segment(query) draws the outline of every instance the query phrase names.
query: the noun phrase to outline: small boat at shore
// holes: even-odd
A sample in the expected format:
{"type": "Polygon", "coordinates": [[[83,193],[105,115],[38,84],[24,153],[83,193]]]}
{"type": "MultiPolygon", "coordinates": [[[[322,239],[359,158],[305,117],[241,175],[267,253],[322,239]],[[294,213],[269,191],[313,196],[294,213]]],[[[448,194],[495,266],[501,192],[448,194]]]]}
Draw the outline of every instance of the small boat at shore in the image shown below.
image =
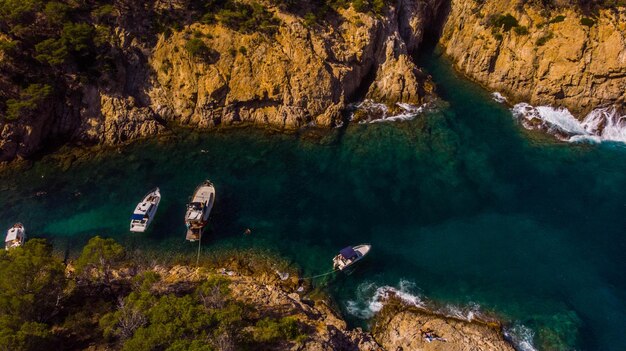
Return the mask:
{"type": "Polygon", "coordinates": [[[185,223],[187,227],[186,239],[193,242],[201,239],[202,232],[208,223],[208,219],[214,203],[215,201],[215,189],[212,183],[208,180],[206,180],[196,188],[190,202],[187,206],[187,210],[185,216],[185,223]]]}
{"type": "Polygon", "coordinates": [[[22,223],[15,223],[8,231],[5,240],[5,249],[8,250],[13,248],[22,246],[25,242],[26,236],[25,228],[22,223]]]}
{"type": "Polygon", "coordinates": [[[145,232],[153,219],[157,210],[161,198],[160,189],[157,187],[144,196],[143,200],[137,205],[131,217],[130,226],[130,232],[145,232]]]}
{"type": "Polygon", "coordinates": [[[333,269],[342,271],[346,269],[362,259],[366,255],[368,254],[371,248],[371,244],[361,244],[353,247],[349,246],[341,250],[338,255],[333,258],[333,269]]]}

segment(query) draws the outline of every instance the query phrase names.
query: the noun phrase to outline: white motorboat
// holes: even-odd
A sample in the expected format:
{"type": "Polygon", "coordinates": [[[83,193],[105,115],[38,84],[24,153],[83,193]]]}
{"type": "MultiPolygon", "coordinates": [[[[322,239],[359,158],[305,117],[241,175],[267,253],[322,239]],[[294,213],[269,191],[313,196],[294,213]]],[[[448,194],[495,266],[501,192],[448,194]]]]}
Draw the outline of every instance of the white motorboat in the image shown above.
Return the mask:
{"type": "Polygon", "coordinates": [[[26,234],[25,229],[22,223],[15,223],[8,231],[5,240],[5,249],[8,250],[12,248],[18,247],[24,244],[26,238],[26,234]]]}
{"type": "Polygon", "coordinates": [[[131,217],[130,226],[130,232],[145,232],[153,219],[157,210],[161,198],[160,189],[157,187],[146,195],[140,203],[136,207],[131,217]]]}
{"type": "Polygon", "coordinates": [[[212,183],[208,180],[206,180],[196,188],[190,202],[187,206],[187,210],[185,216],[185,223],[187,227],[186,240],[193,241],[200,240],[203,231],[208,222],[209,216],[215,201],[215,189],[212,183]]]}
{"type": "Polygon", "coordinates": [[[352,247],[350,246],[340,250],[339,254],[333,258],[333,269],[342,271],[354,264],[360,260],[366,255],[368,254],[371,248],[371,244],[363,244],[352,247]]]}

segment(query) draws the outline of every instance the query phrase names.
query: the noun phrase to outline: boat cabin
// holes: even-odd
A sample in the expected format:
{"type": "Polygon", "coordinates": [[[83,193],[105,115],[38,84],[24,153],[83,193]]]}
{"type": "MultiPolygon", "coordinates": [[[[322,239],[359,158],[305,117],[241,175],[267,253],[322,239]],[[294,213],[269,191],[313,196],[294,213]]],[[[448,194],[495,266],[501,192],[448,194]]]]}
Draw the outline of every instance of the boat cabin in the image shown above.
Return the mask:
{"type": "Polygon", "coordinates": [[[25,238],[25,234],[24,227],[20,224],[16,224],[8,230],[5,240],[5,249],[9,249],[23,245],[25,238]]]}

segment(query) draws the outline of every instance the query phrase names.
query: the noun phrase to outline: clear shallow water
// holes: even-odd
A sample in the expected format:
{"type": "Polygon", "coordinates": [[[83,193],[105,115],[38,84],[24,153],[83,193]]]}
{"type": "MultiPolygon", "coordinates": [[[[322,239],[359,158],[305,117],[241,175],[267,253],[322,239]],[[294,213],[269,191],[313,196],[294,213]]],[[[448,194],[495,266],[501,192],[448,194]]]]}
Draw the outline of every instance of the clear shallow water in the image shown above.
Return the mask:
{"type": "Polygon", "coordinates": [[[554,142],[551,137],[528,133],[515,124],[507,108],[492,101],[490,95],[473,84],[458,78],[445,60],[430,56],[421,59],[438,84],[439,93],[446,102],[438,110],[406,122],[359,125],[329,132],[306,131],[295,135],[272,134],[251,129],[203,134],[181,133],[168,143],[148,141],[75,165],[66,172],[45,159],[21,174],[0,176],[0,226],[6,228],[17,220],[24,222],[30,235],[51,238],[60,250],[79,248],[93,234],[113,237],[131,247],[148,246],[164,251],[194,254],[196,246],[184,242],[184,205],[198,183],[209,177],[217,186],[217,201],[204,245],[205,251],[234,246],[272,248],[300,265],[307,276],[329,271],[331,258],[343,245],[371,242],[374,250],[352,275],[324,282],[353,323],[359,323],[358,317],[347,313],[346,306],[366,309],[374,286],[404,286],[410,292],[446,305],[494,312],[515,324],[532,330],[534,347],[550,349],[623,350],[626,346],[626,150],[621,144],[577,145],[554,142]],[[164,198],[149,232],[141,236],[128,234],[128,218],[137,201],[152,187],[159,185],[164,198]],[[249,226],[253,233],[247,238],[242,233],[249,226]]]}

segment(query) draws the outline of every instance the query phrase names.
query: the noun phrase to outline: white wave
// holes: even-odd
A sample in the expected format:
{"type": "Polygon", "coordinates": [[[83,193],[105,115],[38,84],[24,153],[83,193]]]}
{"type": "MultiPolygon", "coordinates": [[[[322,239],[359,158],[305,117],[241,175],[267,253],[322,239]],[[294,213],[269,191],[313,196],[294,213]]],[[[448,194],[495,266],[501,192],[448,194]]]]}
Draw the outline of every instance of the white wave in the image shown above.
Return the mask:
{"type": "Polygon", "coordinates": [[[437,310],[437,312],[447,316],[465,320],[470,321],[474,320],[476,318],[480,318],[486,320],[487,318],[483,316],[482,312],[480,310],[480,305],[474,302],[470,302],[467,306],[462,307],[454,305],[447,305],[444,307],[437,310]]]}
{"type": "Polygon", "coordinates": [[[493,100],[499,103],[505,103],[508,101],[507,98],[500,93],[498,92],[494,92],[490,95],[492,95],[493,100]]]}
{"type": "Polygon", "coordinates": [[[597,143],[605,141],[619,142],[626,143],[626,115],[620,115],[615,107],[611,107],[599,108],[592,111],[581,121],[577,119],[565,108],[557,108],[546,106],[535,107],[525,103],[518,103],[511,110],[514,117],[521,121],[524,126],[528,129],[537,129],[544,130],[554,135],[559,139],[570,142],[586,142],[597,143]]]}
{"type": "MultiPolygon", "coordinates": [[[[406,304],[427,310],[445,316],[470,321],[477,319],[484,321],[495,321],[495,319],[486,315],[482,312],[479,303],[471,302],[465,306],[461,306],[449,304],[442,307],[429,301],[419,293],[419,290],[414,283],[407,280],[400,280],[397,286],[383,285],[385,286],[378,286],[372,282],[364,282],[357,287],[356,296],[355,300],[348,300],[345,305],[347,312],[352,315],[364,319],[370,319],[383,308],[385,301],[391,297],[398,298],[406,304]]],[[[533,344],[534,335],[534,331],[518,322],[515,322],[512,326],[504,329],[504,335],[508,340],[514,344],[516,350],[523,351],[537,351],[533,344]]]]}
{"type": "MultiPolygon", "coordinates": [[[[374,102],[373,100],[367,99],[351,107],[356,111],[362,111],[366,113],[367,119],[359,121],[357,123],[370,123],[391,122],[412,120],[418,115],[423,112],[427,105],[417,106],[406,103],[396,103],[396,105],[400,110],[400,114],[390,115],[389,107],[386,104],[374,102]]],[[[350,120],[354,120],[354,112],[350,115],[350,120]]]]}
{"type": "Polygon", "coordinates": [[[374,314],[380,311],[384,305],[384,302],[391,297],[396,297],[408,305],[419,307],[426,307],[421,297],[415,292],[416,288],[414,283],[405,280],[401,280],[397,287],[389,286],[377,286],[371,282],[366,282],[359,285],[356,294],[356,299],[347,301],[345,306],[348,313],[357,317],[365,319],[371,318],[374,314]]]}
{"type": "Polygon", "coordinates": [[[517,350],[522,351],[537,351],[533,344],[534,332],[529,328],[519,323],[515,323],[512,327],[504,329],[504,333],[505,337],[511,341],[515,345],[517,350]]]}

